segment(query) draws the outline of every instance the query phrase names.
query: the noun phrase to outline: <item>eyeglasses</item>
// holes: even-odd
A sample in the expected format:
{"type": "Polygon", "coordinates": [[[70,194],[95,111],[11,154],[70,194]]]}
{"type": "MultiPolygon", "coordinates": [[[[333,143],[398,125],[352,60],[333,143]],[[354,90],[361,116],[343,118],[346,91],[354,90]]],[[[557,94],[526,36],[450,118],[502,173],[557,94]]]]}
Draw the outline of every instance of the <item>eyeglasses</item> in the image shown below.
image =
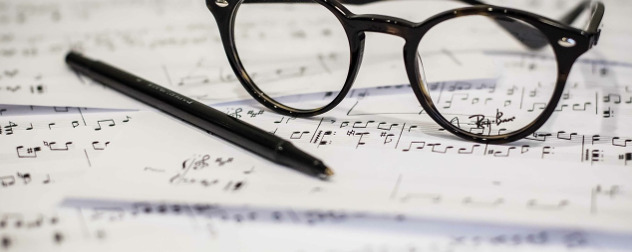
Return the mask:
{"type": "Polygon", "coordinates": [[[207,6],[215,17],[229,62],[237,77],[249,93],[259,102],[277,113],[299,117],[307,117],[327,112],[339,104],[349,91],[360,67],[364,47],[365,31],[395,35],[404,39],[403,58],[410,84],[423,110],[444,129],[462,138],[488,143],[502,143],[518,140],[535,132],[553,113],[562,94],[568,75],[575,60],[597,43],[600,33],[599,26],[604,13],[604,5],[599,2],[584,1],[558,21],[519,10],[484,4],[475,0],[462,0],[458,1],[474,6],[454,9],[437,14],[419,23],[388,16],[354,14],[341,4],[366,4],[381,0],[207,0],[207,6]],[[323,92],[319,99],[296,102],[287,98],[287,94],[315,92],[323,92]],[[590,11],[590,17],[585,29],[577,29],[570,26],[584,11],[590,11]],[[285,27],[281,31],[267,28],[276,25],[285,27]]]}

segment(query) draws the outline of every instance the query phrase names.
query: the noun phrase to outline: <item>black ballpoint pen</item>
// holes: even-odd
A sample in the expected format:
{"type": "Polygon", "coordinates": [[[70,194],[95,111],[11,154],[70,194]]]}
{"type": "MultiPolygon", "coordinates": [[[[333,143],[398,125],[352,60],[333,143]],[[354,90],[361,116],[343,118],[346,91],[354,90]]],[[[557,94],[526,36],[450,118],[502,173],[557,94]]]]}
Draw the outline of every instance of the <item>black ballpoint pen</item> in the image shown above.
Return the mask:
{"type": "Polygon", "coordinates": [[[305,173],[323,178],[333,175],[333,171],[326,166],[318,159],[302,151],[289,142],[265,131],[187,97],[102,62],[89,59],[76,52],[69,52],[66,57],[66,62],[74,69],[101,83],[129,96],[169,114],[252,152],[272,161],[305,173]]]}

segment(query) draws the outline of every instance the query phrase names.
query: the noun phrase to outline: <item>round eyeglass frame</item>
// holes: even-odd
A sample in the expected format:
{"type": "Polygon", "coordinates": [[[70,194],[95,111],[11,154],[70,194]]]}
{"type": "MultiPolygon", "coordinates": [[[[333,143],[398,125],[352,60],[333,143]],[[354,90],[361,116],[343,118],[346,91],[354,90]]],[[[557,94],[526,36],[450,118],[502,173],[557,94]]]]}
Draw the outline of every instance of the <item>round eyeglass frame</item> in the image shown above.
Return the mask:
{"type": "MultiPolygon", "coordinates": [[[[481,5],[459,8],[442,12],[431,17],[422,22],[413,22],[395,17],[370,14],[354,14],[336,0],[207,0],[206,4],[216,20],[227,58],[237,78],[252,97],[266,107],[282,115],[298,117],[310,117],[324,113],[332,109],[342,101],[351,88],[361,64],[364,46],[365,32],[373,32],[389,34],[401,37],[405,40],[403,52],[406,71],[414,93],[426,113],[444,129],[461,138],[477,142],[497,144],[516,141],[532,134],[544,124],[554,111],[563,92],[567,78],[576,59],[596,44],[600,32],[592,22],[588,32],[539,15],[520,10],[489,5],[481,5]],[[553,94],[543,111],[534,121],[518,130],[502,135],[482,135],[466,131],[453,125],[439,113],[423,83],[417,64],[417,49],[422,38],[426,32],[439,23],[455,18],[472,15],[480,15],[495,18],[508,18],[521,21],[534,27],[545,35],[554,52],[558,67],[557,79],[553,94]],[[316,109],[297,109],[283,105],[267,95],[258,87],[246,71],[239,58],[235,43],[234,29],[235,17],[240,5],[246,2],[255,3],[316,3],[326,8],[339,20],[347,35],[351,55],[348,73],[343,88],[329,104],[316,109]]],[[[593,12],[593,16],[597,16],[598,25],[605,10],[600,2],[593,12]]]]}

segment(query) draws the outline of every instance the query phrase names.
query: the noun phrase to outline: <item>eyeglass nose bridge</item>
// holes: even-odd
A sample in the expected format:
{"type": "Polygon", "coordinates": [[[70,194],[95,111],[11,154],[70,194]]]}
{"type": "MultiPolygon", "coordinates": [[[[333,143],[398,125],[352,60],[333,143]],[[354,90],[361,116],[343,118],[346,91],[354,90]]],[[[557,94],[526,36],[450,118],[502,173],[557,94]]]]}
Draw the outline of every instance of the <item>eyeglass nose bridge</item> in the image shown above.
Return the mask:
{"type": "Polygon", "coordinates": [[[406,39],[412,31],[414,23],[400,18],[390,16],[378,15],[372,15],[357,15],[353,16],[348,19],[352,27],[363,27],[357,32],[372,32],[383,33],[398,36],[406,39]]]}

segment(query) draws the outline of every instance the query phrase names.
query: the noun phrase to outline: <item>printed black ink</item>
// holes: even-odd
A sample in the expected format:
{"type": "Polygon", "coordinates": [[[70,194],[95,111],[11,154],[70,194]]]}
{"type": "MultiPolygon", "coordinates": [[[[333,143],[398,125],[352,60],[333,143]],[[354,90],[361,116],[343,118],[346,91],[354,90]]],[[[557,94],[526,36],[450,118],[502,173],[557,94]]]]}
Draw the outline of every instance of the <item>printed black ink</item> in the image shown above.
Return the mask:
{"type": "Polygon", "coordinates": [[[491,127],[492,124],[495,124],[497,126],[501,125],[501,124],[514,121],[516,118],[515,116],[507,118],[503,118],[504,114],[504,113],[500,111],[497,108],[495,117],[493,120],[487,119],[485,115],[479,114],[468,117],[470,119],[474,118],[475,120],[475,124],[477,128],[482,128],[491,127]]]}

